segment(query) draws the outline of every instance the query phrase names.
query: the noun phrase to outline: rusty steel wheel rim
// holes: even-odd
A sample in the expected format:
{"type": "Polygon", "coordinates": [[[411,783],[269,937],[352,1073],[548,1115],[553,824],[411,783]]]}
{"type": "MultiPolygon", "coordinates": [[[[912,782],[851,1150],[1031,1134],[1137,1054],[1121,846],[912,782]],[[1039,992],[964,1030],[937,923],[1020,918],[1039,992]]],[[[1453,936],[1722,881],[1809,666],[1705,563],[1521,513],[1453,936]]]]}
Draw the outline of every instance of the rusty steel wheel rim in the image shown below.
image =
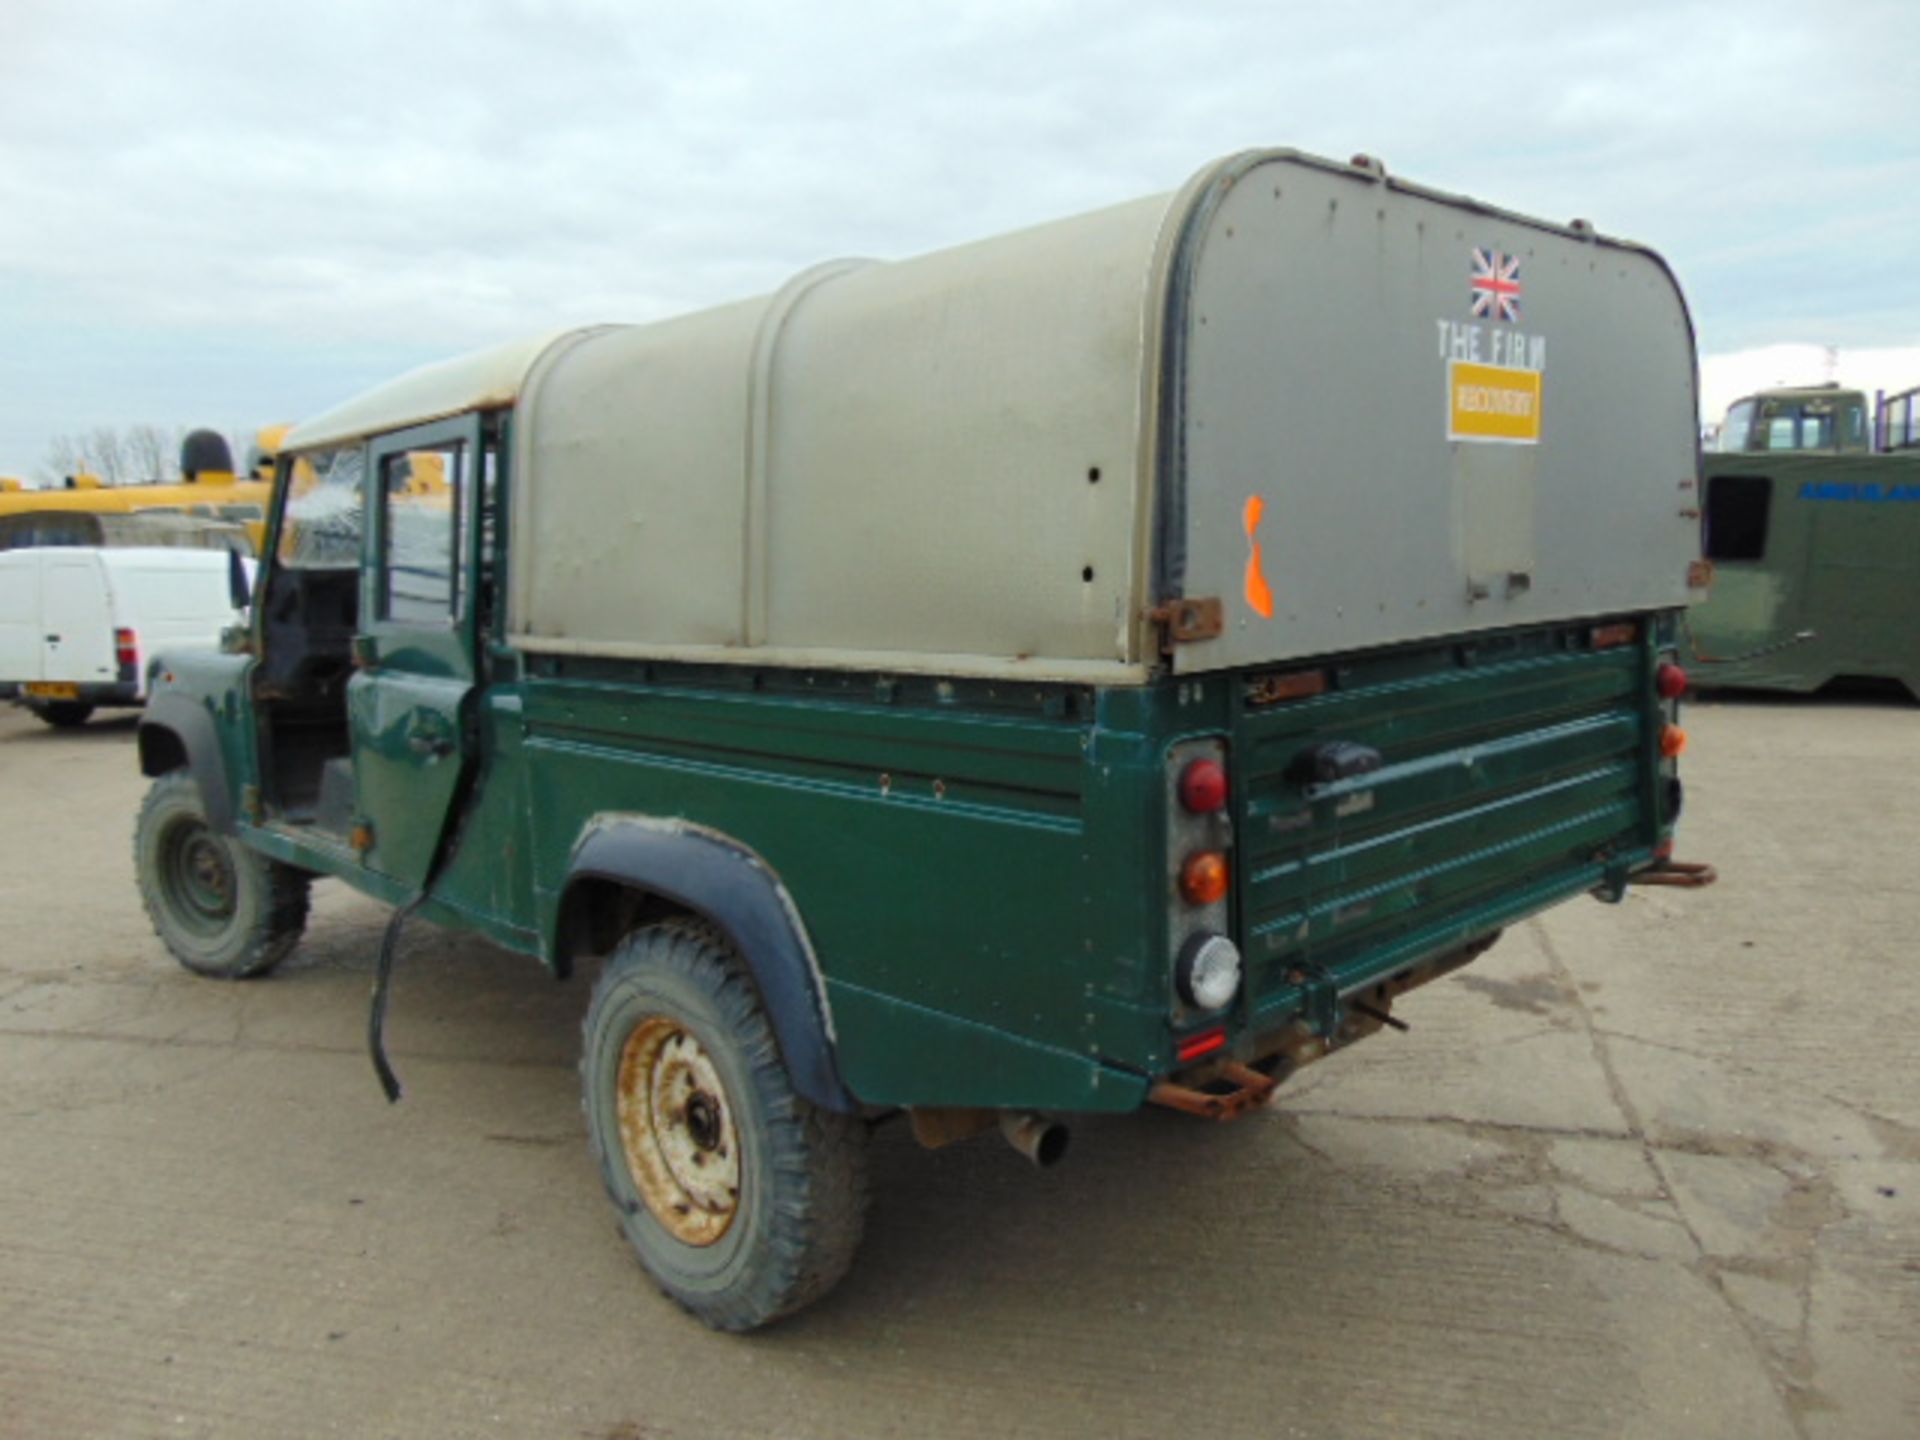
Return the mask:
{"type": "Polygon", "coordinates": [[[619,1069],[617,1103],[622,1145],[633,1182],[652,1215],[680,1242],[697,1247],[713,1245],[727,1233],[738,1211],[740,1192],[740,1147],[731,1104],[713,1059],[693,1035],[672,1018],[655,1015],[644,1018],[625,1041],[619,1069]]]}

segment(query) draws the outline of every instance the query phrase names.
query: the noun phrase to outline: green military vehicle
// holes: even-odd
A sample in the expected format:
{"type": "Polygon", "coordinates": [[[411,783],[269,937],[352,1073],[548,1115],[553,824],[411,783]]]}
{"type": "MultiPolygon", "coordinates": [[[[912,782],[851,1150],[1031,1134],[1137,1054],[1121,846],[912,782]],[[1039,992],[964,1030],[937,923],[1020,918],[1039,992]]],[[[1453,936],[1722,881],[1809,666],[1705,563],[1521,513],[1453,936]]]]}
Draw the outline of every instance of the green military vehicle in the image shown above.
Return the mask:
{"type": "MultiPolygon", "coordinates": [[[[294,945],[321,875],[537,958],[556,976],[597,969],[581,1060],[588,1130],[626,1233],[657,1283],[712,1326],[747,1330],[816,1299],[851,1263],[864,1207],[868,1127],[903,1112],[927,1145],[997,1129],[1036,1161],[1058,1158],[1067,1115],[1158,1106],[1224,1119],[1264,1100],[1290,1071],[1392,1024],[1396,997],[1473,959],[1507,926],[1569,898],[1681,873],[1668,860],[1679,805],[1676,641],[1697,555],[1694,349],[1686,308],[1664,263],[1644,249],[1401,182],[1365,158],[1343,165],[1279,150],[1223,159],[1171,194],[904,262],[824,264],[769,296],[656,324],[585,328],[422,369],[298,427],[286,440],[250,630],[218,654],[167,657],[138,739],[152,789],[136,829],[139,882],[160,937],[188,968],[218,977],[262,974],[294,945]]],[[[375,988],[376,1060],[392,937],[375,988]]]]}
{"type": "Polygon", "coordinates": [[[1710,596],[1688,616],[1688,647],[1698,685],[1807,693],[1839,680],[1893,681],[1920,699],[1920,426],[1915,391],[1881,397],[1871,407],[1864,392],[1829,385],[1766,391],[1734,402],[1704,463],[1704,549],[1715,570],[1710,596]]]}

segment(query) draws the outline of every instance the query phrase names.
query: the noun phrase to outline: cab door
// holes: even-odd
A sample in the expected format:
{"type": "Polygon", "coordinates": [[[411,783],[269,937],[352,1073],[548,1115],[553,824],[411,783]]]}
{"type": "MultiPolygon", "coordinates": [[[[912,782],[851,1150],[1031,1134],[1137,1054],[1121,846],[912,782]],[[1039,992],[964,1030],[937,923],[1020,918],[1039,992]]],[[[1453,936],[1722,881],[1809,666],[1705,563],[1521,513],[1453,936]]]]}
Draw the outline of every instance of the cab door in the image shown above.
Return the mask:
{"type": "Polygon", "coordinates": [[[476,670],[474,575],[474,479],[482,462],[479,418],[471,415],[386,436],[369,443],[367,548],[361,583],[361,631],[355,642],[356,671],[348,685],[347,700],[358,820],[372,831],[364,859],[370,868],[416,888],[424,885],[475,744],[471,710],[476,670]]]}
{"type": "Polygon", "coordinates": [[[42,616],[42,586],[41,573],[43,550],[23,549],[0,553],[0,683],[34,682],[43,679],[43,660],[46,632],[42,616]]]}

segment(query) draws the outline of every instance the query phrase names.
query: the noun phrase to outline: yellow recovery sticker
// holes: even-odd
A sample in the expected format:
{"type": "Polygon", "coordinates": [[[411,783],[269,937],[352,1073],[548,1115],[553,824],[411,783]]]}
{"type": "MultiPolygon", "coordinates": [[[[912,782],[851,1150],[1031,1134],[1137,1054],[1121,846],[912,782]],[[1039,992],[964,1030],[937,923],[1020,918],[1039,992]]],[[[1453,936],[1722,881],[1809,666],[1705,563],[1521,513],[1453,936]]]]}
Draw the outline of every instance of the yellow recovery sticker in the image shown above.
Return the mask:
{"type": "Polygon", "coordinates": [[[1536,370],[1452,360],[1448,364],[1449,408],[1449,439],[1534,444],[1539,442],[1541,425],[1542,373],[1536,370]]]}

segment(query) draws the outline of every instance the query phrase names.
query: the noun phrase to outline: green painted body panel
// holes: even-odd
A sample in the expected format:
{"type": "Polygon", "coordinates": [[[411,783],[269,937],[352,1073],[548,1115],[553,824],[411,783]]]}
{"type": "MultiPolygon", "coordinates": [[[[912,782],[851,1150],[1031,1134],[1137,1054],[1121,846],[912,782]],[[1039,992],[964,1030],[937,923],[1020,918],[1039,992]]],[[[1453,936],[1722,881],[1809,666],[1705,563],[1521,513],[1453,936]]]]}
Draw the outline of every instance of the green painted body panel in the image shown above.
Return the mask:
{"type": "Polygon", "coordinates": [[[619,665],[550,663],[527,685],[525,761],[531,797],[533,879],[548,932],[575,843],[598,814],[682,816],[731,836],[761,856],[793,896],[826,974],[843,1076],[855,1094],[874,1102],[981,1103],[980,1082],[1000,1068],[979,1034],[1018,1036],[1026,1054],[997,1083],[1013,1083],[1017,1071],[1066,1072],[1059,1083],[1092,1097],[1105,1060],[1143,1061],[1142,1016],[1091,1000],[1137,997],[1141,963],[1140,826],[1088,828],[1088,790],[1101,787],[1085,756],[1091,727],[1087,692],[1055,692],[1007,710],[943,704],[929,684],[924,706],[899,693],[891,705],[865,698],[809,696],[804,676],[759,675],[764,689],[738,689],[751,675],[691,672],[668,682],[614,682],[619,665]],[[893,1019],[882,1028],[843,1022],[843,1006],[855,1016],[885,1010],[893,1019]],[[935,1070],[926,1052],[971,1054],[972,1064],[935,1070]]]}
{"type": "Polygon", "coordinates": [[[257,742],[247,683],[255,662],[253,655],[208,649],[189,649],[164,656],[165,679],[157,682],[154,691],[187,695],[203,706],[211,716],[236,811],[241,808],[243,788],[255,783],[258,775],[257,742]]]}
{"type": "MultiPolygon", "coordinates": [[[[821,964],[842,1079],[863,1103],[1127,1110],[1173,1068],[1178,1037],[1209,1021],[1179,1019],[1170,955],[1181,919],[1168,843],[1168,751],[1199,736],[1223,741],[1233,784],[1233,934],[1247,958],[1247,983],[1227,1016],[1230,1052],[1252,1059],[1302,1017],[1324,1032],[1341,997],[1646,864],[1667,829],[1650,676],[1674,629],[1672,617],[1642,622],[1635,644],[1595,651],[1588,626],[1554,626],[1331,660],[1324,695],[1263,706],[1254,674],[1095,689],[550,658],[507,667],[478,703],[474,784],[463,833],[425,914],[549,959],[571,858],[584,833],[608,816],[680,817],[725,834],[759,854],[790,894],[821,964]],[[1299,755],[1333,740],[1377,748],[1382,769],[1307,791],[1294,771],[1299,755]]],[[[248,843],[398,904],[412,896],[408,882],[360,861],[340,839],[270,820],[241,826],[248,843]]],[[[218,656],[181,682],[212,687],[234,713],[245,660],[218,656]]],[[[228,724],[230,774],[254,783],[247,724],[228,724]]],[[[394,749],[390,728],[355,730],[354,746],[394,749]]]]}
{"type": "Polygon", "coordinates": [[[1708,599],[1689,613],[1689,670],[1697,686],[1736,686],[1808,693],[1839,677],[1869,677],[1895,680],[1920,697],[1920,453],[1869,455],[1709,455],[1705,459],[1709,531],[1706,548],[1716,567],[1708,599]],[[1769,495],[1762,554],[1730,559],[1712,530],[1716,479],[1763,482],[1769,495]]]}
{"type": "Polygon", "coordinates": [[[376,870],[412,888],[422,885],[441,835],[460,775],[461,711],[472,684],[467,679],[419,674],[383,667],[379,673],[354,675],[347,692],[349,726],[354,739],[352,759],[358,811],[371,821],[375,840],[367,861],[376,870]]]}

